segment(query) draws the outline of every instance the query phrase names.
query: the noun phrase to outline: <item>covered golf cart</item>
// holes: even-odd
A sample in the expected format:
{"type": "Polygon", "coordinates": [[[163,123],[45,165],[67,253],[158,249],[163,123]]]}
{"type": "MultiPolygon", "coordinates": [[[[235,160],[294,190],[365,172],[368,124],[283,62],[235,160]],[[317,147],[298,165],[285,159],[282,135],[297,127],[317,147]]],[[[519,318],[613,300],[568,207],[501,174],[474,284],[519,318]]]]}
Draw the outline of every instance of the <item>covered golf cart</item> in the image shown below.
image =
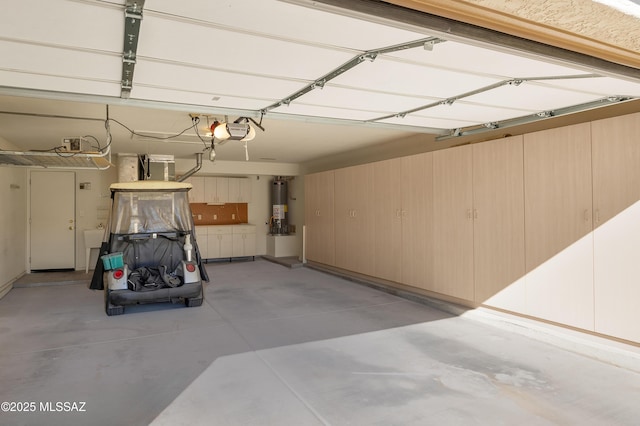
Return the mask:
{"type": "Polygon", "coordinates": [[[208,277],[202,264],[196,240],[188,196],[191,185],[187,183],[160,181],[140,181],[114,184],[110,186],[112,202],[109,221],[91,285],[91,289],[104,289],[106,315],[123,314],[125,305],[160,302],[184,302],[186,306],[201,306],[203,298],[203,280],[208,282],[208,277]]]}

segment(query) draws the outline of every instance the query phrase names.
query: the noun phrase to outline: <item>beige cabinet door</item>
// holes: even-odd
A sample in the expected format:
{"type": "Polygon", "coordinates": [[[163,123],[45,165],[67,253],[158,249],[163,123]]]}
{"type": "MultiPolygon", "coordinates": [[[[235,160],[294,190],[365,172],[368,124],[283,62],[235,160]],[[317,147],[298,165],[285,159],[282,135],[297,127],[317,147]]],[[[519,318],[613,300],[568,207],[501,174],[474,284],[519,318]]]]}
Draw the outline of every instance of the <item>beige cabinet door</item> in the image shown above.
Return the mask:
{"type": "Polygon", "coordinates": [[[231,203],[247,203],[251,202],[251,180],[248,178],[228,178],[228,201],[231,203]]]}
{"type": "Polygon", "coordinates": [[[213,179],[215,179],[216,193],[216,202],[225,203],[230,202],[229,197],[229,178],[225,177],[217,177],[213,179]]]}
{"type": "Polygon", "coordinates": [[[336,266],[352,271],[368,275],[375,275],[375,251],[373,199],[373,185],[374,177],[372,163],[358,166],[335,170],[335,260],[336,266]]]}
{"type": "Polygon", "coordinates": [[[426,289],[433,280],[433,264],[432,260],[433,244],[433,153],[427,153],[401,158],[401,179],[398,184],[402,195],[402,208],[400,213],[402,218],[402,254],[401,259],[402,283],[412,286],[426,289]]]}
{"type": "Polygon", "coordinates": [[[374,186],[374,214],[375,230],[374,234],[375,244],[375,276],[384,279],[396,282],[403,282],[403,263],[402,259],[403,249],[403,220],[402,216],[403,206],[402,187],[407,183],[402,180],[402,159],[391,159],[373,164],[374,186]]]}
{"type": "Polygon", "coordinates": [[[305,256],[309,260],[333,266],[335,265],[334,215],[334,171],[305,175],[305,256]]]}
{"type": "Polygon", "coordinates": [[[241,233],[240,234],[234,233],[232,236],[232,257],[239,257],[250,256],[247,254],[246,239],[249,234],[245,234],[241,233]]]}
{"type": "Polygon", "coordinates": [[[523,136],[515,136],[473,145],[474,265],[475,303],[520,312],[525,310],[525,287],[524,282],[525,266],[524,216],[523,149],[523,136]]]}
{"type": "Polygon", "coordinates": [[[640,114],[634,114],[592,122],[594,222],[594,263],[595,331],[601,333],[640,343],[640,311],[637,304],[640,299],[640,288],[635,277],[640,276],[640,167],[640,114]]]}
{"type": "Polygon", "coordinates": [[[208,228],[205,226],[195,226],[195,236],[200,255],[202,259],[206,259],[210,258],[208,248],[208,228]]]}
{"type": "Polygon", "coordinates": [[[433,281],[428,285],[428,289],[440,293],[469,301],[474,301],[473,268],[473,221],[472,160],[471,146],[463,146],[434,152],[433,157],[433,211],[434,217],[433,238],[433,281]]]}
{"type": "Polygon", "coordinates": [[[204,177],[204,202],[210,203],[214,203],[219,202],[219,199],[217,191],[218,190],[217,185],[217,178],[208,176],[209,177],[204,177]]]}
{"type": "Polygon", "coordinates": [[[586,123],[524,135],[524,156],[526,279],[527,305],[525,313],[537,317],[585,329],[593,329],[593,262],[592,209],[591,144],[590,124],[586,123]]]}
{"type": "Polygon", "coordinates": [[[204,192],[205,202],[212,203],[224,203],[229,202],[229,178],[225,177],[204,177],[204,192]]]}
{"type": "Polygon", "coordinates": [[[232,249],[233,257],[255,256],[256,248],[255,239],[256,241],[255,226],[251,225],[232,225],[233,240],[232,249]]]}
{"type": "Polygon", "coordinates": [[[205,188],[204,177],[200,176],[191,176],[185,181],[192,184],[192,189],[188,192],[189,202],[192,203],[202,203],[206,202],[205,199],[205,188]]]}

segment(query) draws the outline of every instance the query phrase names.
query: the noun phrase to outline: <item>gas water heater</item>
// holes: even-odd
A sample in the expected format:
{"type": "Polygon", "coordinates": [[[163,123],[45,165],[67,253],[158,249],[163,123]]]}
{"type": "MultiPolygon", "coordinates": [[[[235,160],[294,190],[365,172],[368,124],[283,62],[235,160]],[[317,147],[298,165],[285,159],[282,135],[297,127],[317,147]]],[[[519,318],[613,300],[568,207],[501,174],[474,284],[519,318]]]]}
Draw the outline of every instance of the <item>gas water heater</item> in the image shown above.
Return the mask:
{"type": "Polygon", "coordinates": [[[272,215],[270,222],[270,229],[269,233],[272,235],[289,235],[288,212],[288,206],[287,202],[288,198],[288,185],[286,180],[277,177],[273,179],[271,191],[272,215]]]}

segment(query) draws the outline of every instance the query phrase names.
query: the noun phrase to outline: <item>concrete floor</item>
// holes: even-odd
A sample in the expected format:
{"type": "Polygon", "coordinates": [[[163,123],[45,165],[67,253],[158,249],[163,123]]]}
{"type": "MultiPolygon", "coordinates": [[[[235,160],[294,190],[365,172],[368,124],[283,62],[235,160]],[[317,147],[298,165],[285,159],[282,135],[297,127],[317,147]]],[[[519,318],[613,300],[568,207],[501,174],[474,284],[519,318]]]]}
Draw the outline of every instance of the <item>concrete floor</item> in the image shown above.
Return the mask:
{"type": "Polygon", "coordinates": [[[127,308],[125,315],[108,318],[103,311],[103,293],[89,290],[81,273],[49,285],[23,281],[0,301],[0,402],[33,403],[34,412],[0,412],[1,425],[354,425],[640,425],[640,356],[635,348],[604,346],[597,342],[563,339],[479,312],[459,316],[307,268],[291,269],[263,260],[206,265],[213,282],[207,285],[205,303],[196,309],[163,303],[127,308]],[[85,411],[64,412],[65,407],[71,407],[85,411]]]}

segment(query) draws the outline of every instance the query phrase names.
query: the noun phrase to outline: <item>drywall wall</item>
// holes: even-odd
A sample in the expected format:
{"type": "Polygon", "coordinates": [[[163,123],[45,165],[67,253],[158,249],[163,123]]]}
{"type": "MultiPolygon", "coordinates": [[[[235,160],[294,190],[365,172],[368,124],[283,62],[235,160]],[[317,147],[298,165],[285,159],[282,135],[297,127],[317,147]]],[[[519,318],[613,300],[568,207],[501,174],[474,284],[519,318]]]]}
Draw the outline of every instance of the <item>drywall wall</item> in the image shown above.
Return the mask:
{"type": "Polygon", "coordinates": [[[0,260],[0,297],[4,296],[12,287],[13,282],[26,272],[26,233],[27,219],[26,208],[27,186],[27,172],[25,168],[9,167],[0,167],[0,215],[0,260]]]}
{"type": "MultiPolygon", "coordinates": [[[[27,186],[27,169],[23,168],[0,166],[0,216],[0,299],[12,288],[12,283],[26,272],[26,228],[27,220],[26,208],[27,186]]],[[[19,148],[0,137],[0,149],[15,150],[19,148]]]]}
{"type": "MultiPolygon", "coordinates": [[[[85,259],[84,230],[97,228],[101,224],[106,225],[110,206],[110,192],[109,187],[112,183],[117,182],[117,172],[116,168],[112,168],[103,171],[93,170],[76,170],[76,270],[85,270],[85,259]],[[86,189],[80,189],[81,185],[86,189]]],[[[98,256],[98,250],[92,250],[90,256],[89,269],[94,269],[98,256]]]]}

